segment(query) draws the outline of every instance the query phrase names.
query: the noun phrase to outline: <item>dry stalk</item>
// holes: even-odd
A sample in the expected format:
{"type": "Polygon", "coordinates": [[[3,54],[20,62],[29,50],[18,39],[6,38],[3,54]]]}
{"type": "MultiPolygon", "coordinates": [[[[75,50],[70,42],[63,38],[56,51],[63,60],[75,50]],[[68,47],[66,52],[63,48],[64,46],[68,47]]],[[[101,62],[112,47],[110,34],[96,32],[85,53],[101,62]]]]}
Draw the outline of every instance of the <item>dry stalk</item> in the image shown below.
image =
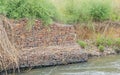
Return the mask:
{"type": "Polygon", "coordinates": [[[0,43],[1,49],[0,50],[0,54],[3,60],[0,60],[2,64],[3,65],[0,65],[1,66],[5,67],[3,68],[5,69],[10,68],[8,67],[12,65],[13,67],[13,65],[17,68],[19,68],[19,63],[18,65],[19,60],[19,56],[17,50],[14,45],[13,42],[12,44],[8,37],[7,33],[4,27],[3,21],[4,17],[2,16],[0,16],[0,43]]]}

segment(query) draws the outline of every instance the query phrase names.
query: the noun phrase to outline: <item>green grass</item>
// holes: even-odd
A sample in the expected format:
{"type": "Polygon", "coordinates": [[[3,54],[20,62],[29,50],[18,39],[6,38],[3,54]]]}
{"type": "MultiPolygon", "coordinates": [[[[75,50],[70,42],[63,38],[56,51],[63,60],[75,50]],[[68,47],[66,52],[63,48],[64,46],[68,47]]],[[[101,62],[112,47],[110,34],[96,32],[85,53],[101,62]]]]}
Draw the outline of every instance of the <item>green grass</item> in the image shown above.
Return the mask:
{"type": "Polygon", "coordinates": [[[120,38],[114,38],[106,37],[102,35],[98,35],[96,39],[95,44],[97,46],[101,46],[101,45],[106,47],[107,45],[108,47],[111,46],[120,47],[120,38]]]}
{"type": "Polygon", "coordinates": [[[98,37],[96,39],[95,44],[98,46],[102,45],[105,46],[111,46],[115,44],[115,40],[109,37],[101,36],[103,35],[98,35],[98,37]]]}
{"type": "Polygon", "coordinates": [[[77,43],[83,48],[85,48],[87,45],[87,43],[81,40],[78,40],[77,43]]]}
{"type": "Polygon", "coordinates": [[[103,0],[105,1],[99,0],[93,0],[92,4],[91,2],[90,14],[93,18],[93,20],[100,20],[98,21],[103,20],[105,20],[110,18],[110,15],[112,11],[111,12],[112,6],[111,7],[112,2],[111,4],[110,0],[103,0]]]}
{"type": "Polygon", "coordinates": [[[41,19],[44,23],[45,24],[50,24],[54,21],[61,22],[61,23],[74,24],[83,22],[96,21],[102,21],[110,19],[115,20],[119,19],[120,17],[118,14],[120,12],[113,12],[114,10],[112,6],[112,0],[80,0],[0,0],[0,13],[5,15],[9,18],[17,19],[24,18],[28,18],[41,19]]]}
{"type": "Polygon", "coordinates": [[[2,7],[2,10],[0,12],[1,13],[5,15],[9,18],[18,19],[22,18],[26,18],[30,19],[28,18],[32,19],[30,18],[36,19],[40,19],[45,23],[43,24],[48,24],[52,23],[53,20],[55,16],[56,12],[55,6],[48,0],[1,0],[0,3],[1,3],[0,6],[2,7]],[[6,3],[5,5],[4,3],[5,1],[6,3]],[[1,5],[2,4],[3,2],[3,5],[1,5]],[[5,12],[2,12],[3,11],[5,12]]]}
{"type": "Polygon", "coordinates": [[[112,1],[110,0],[103,0],[105,1],[101,0],[91,0],[93,1],[89,0],[63,0],[65,1],[61,0],[59,3],[59,0],[57,4],[56,5],[56,9],[57,7],[60,12],[61,16],[57,18],[60,20],[65,23],[68,23],[73,24],[82,22],[95,21],[101,21],[105,20],[110,19],[110,16],[112,12],[112,8],[111,4],[112,6],[112,1]],[[65,4],[60,4],[63,3],[65,4]]]}
{"type": "Polygon", "coordinates": [[[105,48],[103,45],[99,45],[98,48],[100,52],[104,52],[105,48]]]}

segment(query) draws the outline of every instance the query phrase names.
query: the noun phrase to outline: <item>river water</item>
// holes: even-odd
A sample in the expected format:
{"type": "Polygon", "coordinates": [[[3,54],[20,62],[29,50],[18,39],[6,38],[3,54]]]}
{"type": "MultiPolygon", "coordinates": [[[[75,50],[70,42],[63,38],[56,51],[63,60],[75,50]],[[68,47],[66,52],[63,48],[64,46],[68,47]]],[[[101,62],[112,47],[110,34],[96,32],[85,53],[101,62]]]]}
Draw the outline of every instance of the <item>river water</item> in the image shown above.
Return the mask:
{"type": "Polygon", "coordinates": [[[87,61],[89,62],[83,63],[72,64],[59,66],[52,67],[48,67],[44,68],[36,69],[26,72],[18,74],[16,75],[120,75],[120,55],[116,55],[118,56],[110,56],[97,58],[93,58],[89,60],[87,61]]]}

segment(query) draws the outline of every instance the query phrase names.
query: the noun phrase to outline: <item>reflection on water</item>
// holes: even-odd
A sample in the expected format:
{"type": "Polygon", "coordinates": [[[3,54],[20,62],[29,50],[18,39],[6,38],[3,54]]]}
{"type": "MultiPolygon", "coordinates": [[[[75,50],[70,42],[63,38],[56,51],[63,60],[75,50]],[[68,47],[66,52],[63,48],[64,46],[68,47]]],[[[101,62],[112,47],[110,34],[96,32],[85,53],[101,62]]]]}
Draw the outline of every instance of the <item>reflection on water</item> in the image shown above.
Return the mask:
{"type": "Polygon", "coordinates": [[[29,72],[18,74],[16,75],[120,75],[120,56],[110,56],[106,57],[96,58],[89,60],[89,61],[85,63],[73,64],[65,65],[53,67],[49,67],[45,68],[35,69],[29,72]]]}

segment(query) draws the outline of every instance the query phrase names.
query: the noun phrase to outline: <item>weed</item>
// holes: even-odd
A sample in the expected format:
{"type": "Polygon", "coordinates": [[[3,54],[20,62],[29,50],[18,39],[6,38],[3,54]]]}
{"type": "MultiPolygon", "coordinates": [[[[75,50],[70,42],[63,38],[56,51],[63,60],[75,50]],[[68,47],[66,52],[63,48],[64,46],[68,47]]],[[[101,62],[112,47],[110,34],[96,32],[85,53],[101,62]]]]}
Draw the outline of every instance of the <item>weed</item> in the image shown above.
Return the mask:
{"type": "Polygon", "coordinates": [[[102,45],[106,46],[110,46],[114,45],[115,41],[116,40],[111,39],[113,38],[106,37],[99,35],[98,36],[96,40],[96,45],[98,46],[102,45]]]}
{"type": "MultiPolygon", "coordinates": [[[[111,3],[112,5],[112,1],[110,0],[103,0],[105,1],[101,0],[91,0],[93,1],[89,0],[64,0],[64,5],[62,6],[65,6],[61,8],[63,9],[58,9],[62,11],[61,14],[62,12],[61,16],[62,15],[63,22],[73,24],[81,22],[86,22],[100,20],[98,21],[109,19],[110,17],[111,12],[112,8],[111,3]]],[[[58,3],[57,8],[60,8],[61,7],[61,3],[60,5],[60,7],[58,3]]]]}
{"type": "Polygon", "coordinates": [[[6,3],[8,4],[4,5],[6,14],[7,17],[16,19],[25,18],[30,18],[41,19],[42,20],[44,24],[48,24],[52,23],[53,19],[54,15],[55,17],[56,11],[56,10],[54,6],[50,1],[46,0],[29,0],[31,1],[27,0],[7,0],[9,1],[5,0],[3,0],[8,2],[6,3]]]}
{"type": "Polygon", "coordinates": [[[104,52],[105,48],[103,45],[99,45],[98,48],[100,52],[104,52]]]}
{"type": "Polygon", "coordinates": [[[83,48],[85,48],[87,45],[87,43],[83,41],[79,40],[76,42],[83,48]]]}
{"type": "Polygon", "coordinates": [[[94,20],[100,20],[98,21],[109,19],[111,12],[112,6],[111,5],[111,1],[109,0],[101,1],[103,0],[94,0],[92,1],[91,2],[90,15],[93,19],[94,20]]]}

